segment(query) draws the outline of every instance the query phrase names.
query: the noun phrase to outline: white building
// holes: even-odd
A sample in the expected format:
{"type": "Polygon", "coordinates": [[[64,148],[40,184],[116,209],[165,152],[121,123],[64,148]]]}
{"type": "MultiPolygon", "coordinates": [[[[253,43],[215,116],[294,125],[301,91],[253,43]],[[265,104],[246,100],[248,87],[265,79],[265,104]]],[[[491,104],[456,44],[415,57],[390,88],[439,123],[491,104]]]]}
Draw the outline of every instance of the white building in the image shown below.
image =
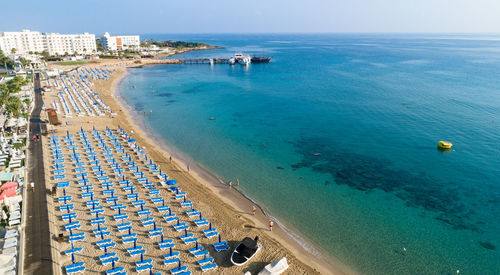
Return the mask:
{"type": "Polygon", "coordinates": [[[10,53],[14,48],[17,55],[18,54],[25,54],[31,52],[41,52],[46,51],[51,55],[64,55],[65,53],[72,54],[76,53],[81,54],[96,52],[96,46],[95,35],[87,33],[81,34],[42,33],[28,30],[24,30],[21,32],[4,32],[0,33],[0,49],[6,53],[10,53]]]}
{"type": "Polygon", "coordinates": [[[110,51],[119,51],[129,49],[134,50],[138,50],[140,47],[140,36],[138,35],[120,36],[112,36],[107,32],[106,32],[101,39],[103,47],[107,50],[110,51]]]}

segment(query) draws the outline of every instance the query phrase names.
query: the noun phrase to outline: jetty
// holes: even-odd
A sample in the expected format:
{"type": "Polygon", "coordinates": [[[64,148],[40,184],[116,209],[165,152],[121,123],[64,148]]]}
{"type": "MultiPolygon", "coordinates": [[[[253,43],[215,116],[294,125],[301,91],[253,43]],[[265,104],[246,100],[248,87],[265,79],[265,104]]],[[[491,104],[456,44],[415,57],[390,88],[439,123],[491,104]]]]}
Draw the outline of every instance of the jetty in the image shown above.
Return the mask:
{"type": "Polygon", "coordinates": [[[230,58],[192,58],[190,59],[178,59],[181,63],[186,64],[211,64],[209,65],[218,64],[230,64],[230,58]]]}

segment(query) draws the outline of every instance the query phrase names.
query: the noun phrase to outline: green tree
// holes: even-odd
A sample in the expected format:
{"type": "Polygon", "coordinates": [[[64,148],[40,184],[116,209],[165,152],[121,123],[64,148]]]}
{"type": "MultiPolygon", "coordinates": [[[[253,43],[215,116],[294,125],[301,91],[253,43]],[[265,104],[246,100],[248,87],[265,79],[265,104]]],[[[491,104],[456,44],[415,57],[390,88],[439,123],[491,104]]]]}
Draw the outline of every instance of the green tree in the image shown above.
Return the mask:
{"type": "Polygon", "coordinates": [[[16,96],[9,96],[7,100],[6,109],[7,112],[9,113],[17,116],[20,112],[22,107],[22,104],[20,98],[16,96]]]}
{"type": "Polygon", "coordinates": [[[16,48],[12,48],[11,51],[12,54],[15,54],[17,50],[16,48]]]}

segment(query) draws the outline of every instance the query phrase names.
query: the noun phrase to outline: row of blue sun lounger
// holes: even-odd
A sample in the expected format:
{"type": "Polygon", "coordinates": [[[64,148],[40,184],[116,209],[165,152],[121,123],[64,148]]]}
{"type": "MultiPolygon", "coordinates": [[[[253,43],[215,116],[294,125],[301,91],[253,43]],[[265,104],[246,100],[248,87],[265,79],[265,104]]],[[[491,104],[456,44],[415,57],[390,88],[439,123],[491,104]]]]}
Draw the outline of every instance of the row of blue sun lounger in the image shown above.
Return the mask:
{"type": "MultiPolygon", "coordinates": [[[[214,269],[216,265],[211,257],[207,258],[208,251],[197,245],[195,248],[189,250],[194,256],[198,257],[205,256],[203,260],[198,261],[203,271],[214,269]]],[[[162,206],[158,206],[158,210],[163,212],[169,210],[170,214],[164,216],[166,221],[174,221],[175,215],[172,215],[169,207],[164,205],[164,199],[157,197],[150,200],[156,204],[162,203],[162,206]]],[[[143,221],[143,226],[148,226],[152,224],[149,216],[152,212],[148,209],[142,209],[143,204],[139,203],[133,205],[142,208],[136,213],[140,216],[147,216],[143,221]]],[[[185,213],[190,217],[200,215],[199,219],[194,221],[196,226],[203,226],[208,225],[208,221],[202,218],[198,211],[193,209],[185,213]]],[[[151,259],[138,261],[138,272],[144,270],[148,270],[152,268],[151,259]]],[[[109,256],[106,254],[101,256],[102,265],[118,261],[118,257],[109,256]]],[[[192,207],[192,202],[185,202],[185,192],[180,192],[176,189],[175,199],[180,199],[184,197],[183,207],[192,207]]],[[[95,243],[102,249],[117,245],[109,240],[102,240],[95,243]]],[[[136,233],[123,235],[123,242],[126,243],[134,241],[134,247],[135,249],[136,233]]],[[[211,228],[203,231],[206,237],[209,238],[219,235],[215,228],[211,228]]],[[[192,234],[186,232],[185,236],[180,238],[186,243],[196,242],[198,238],[192,238],[192,234]]],[[[95,214],[102,213],[103,209],[95,209],[96,204],[100,204],[94,200],[90,204],[87,203],[88,206],[92,205],[91,214],[95,214]]],[[[172,226],[178,231],[185,230],[189,228],[185,223],[180,223],[177,217],[177,224],[172,226]]],[[[155,229],[149,231],[151,237],[162,236],[162,228],[157,228],[155,223],[155,229]]],[[[171,257],[180,252],[171,253],[164,256],[166,257],[165,263],[166,265],[179,260],[171,257]]],[[[173,244],[170,240],[159,242],[160,249],[172,248],[173,244]]],[[[106,221],[104,217],[98,217],[91,219],[92,224],[102,224],[106,221]]],[[[104,172],[99,171],[102,169],[98,168],[93,172],[101,172],[98,178],[101,182],[109,180],[109,177],[104,176],[104,172]]],[[[104,185],[107,189],[102,192],[106,195],[114,195],[113,189],[108,189],[113,186],[111,182],[109,185],[104,185]]],[[[75,234],[69,238],[73,241],[86,239],[83,234],[75,234]]],[[[142,254],[146,251],[138,249],[129,251],[130,255],[135,255],[142,254]]],[[[110,233],[101,229],[100,232],[94,232],[96,236],[100,236],[102,238],[110,233]]],[[[121,219],[122,221],[128,219],[126,214],[114,215],[115,220],[121,219]]],[[[79,221],[65,225],[67,229],[77,228],[79,221]]],[[[214,245],[217,251],[228,250],[227,244],[218,246],[214,245]]],[[[172,270],[176,274],[182,272],[188,268],[182,266],[172,270]]],[[[159,196],[159,189],[148,191],[148,195],[153,196],[159,196]]],[[[65,203],[72,200],[70,196],[62,196],[59,201],[65,203]]],[[[87,193],[82,193],[82,197],[89,197],[93,194],[87,191],[94,188],[83,188],[87,193]]],[[[107,198],[107,203],[116,202],[119,198],[111,196],[107,198]]],[[[147,182],[147,178],[143,177],[143,174],[137,174],[139,182],[147,182]]],[[[67,219],[76,218],[76,216],[71,214],[64,214],[63,219],[67,219]]],[[[82,249],[75,248],[67,251],[67,254],[72,254],[77,252],[82,249]]],[[[72,154],[75,162],[81,161],[78,154],[72,154]]],[[[59,182],[62,188],[69,186],[69,182],[59,182]]],[[[138,202],[138,195],[133,196],[128,196],[128,199],[136,199],[138,202]]],[[[73,207],[67,206],[60,209],[69,211],[73,207]]],[[[114,274],[120,268],[114,268],[110,274],[114,274]]],[[[120,173],[124,171],[122,170],[115,168],[115,173],[120,173]]],[[[151,165],[150,169],[155,169],[158,167],[151,165]]],[[[127,190],[132,190],[136,188],[127,188],[127,190]]],[[[71,271],[74,266],[69,266],[71,271]]],[[[85,169],[80,169],[80,173],[85,169]]],[[[100,164],[96,162],[91,164],[100,164]]],[[[129,233],[131,228],[128,227],[129,233]]],[[[56,168],[61,169],[61,167],[56,168]]]]}

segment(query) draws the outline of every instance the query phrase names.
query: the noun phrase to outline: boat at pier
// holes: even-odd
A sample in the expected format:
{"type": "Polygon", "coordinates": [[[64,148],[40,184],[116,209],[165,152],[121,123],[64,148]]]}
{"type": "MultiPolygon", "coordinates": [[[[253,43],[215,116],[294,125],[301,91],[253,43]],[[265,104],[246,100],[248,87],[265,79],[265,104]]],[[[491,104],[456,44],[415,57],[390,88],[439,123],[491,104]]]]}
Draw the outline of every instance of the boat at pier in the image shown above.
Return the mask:
{"type": "Polygon", "coordinates": [[[251,60],[250,56],[246,55],[244,55],[241,53],[236,53],[234,57],[235,61],[242,65],[248,65],[251,61],[251,60]]]}
{"type": "Polygon", "coordinates": [[[269,63],[271,59],[271,57],[258,56],[254,56],[251,58],[251,62],[254,63],[269,63]]]}

